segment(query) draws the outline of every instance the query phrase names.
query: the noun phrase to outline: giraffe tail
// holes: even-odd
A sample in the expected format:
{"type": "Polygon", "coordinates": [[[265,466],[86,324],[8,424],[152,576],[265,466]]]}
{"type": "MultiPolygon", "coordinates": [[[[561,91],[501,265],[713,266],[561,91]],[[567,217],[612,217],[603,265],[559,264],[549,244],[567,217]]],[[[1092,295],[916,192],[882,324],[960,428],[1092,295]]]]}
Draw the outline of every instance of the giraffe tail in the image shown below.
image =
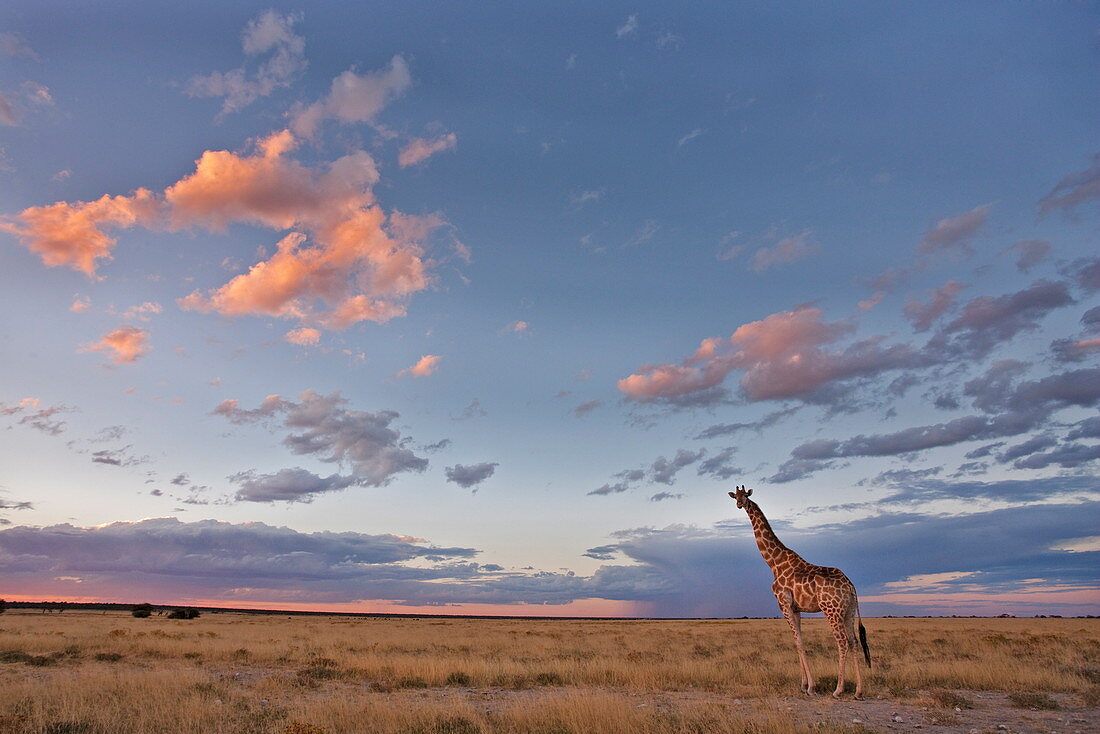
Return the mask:
{"type": "Polygon", "coordinates": [[[859,637],[867,665],[869,669],[872,667],[871,663],[871,659],[868,646],[866,630],[862,623],[858,608],[858,599],[856,605],[858,624],[859,637]]]}

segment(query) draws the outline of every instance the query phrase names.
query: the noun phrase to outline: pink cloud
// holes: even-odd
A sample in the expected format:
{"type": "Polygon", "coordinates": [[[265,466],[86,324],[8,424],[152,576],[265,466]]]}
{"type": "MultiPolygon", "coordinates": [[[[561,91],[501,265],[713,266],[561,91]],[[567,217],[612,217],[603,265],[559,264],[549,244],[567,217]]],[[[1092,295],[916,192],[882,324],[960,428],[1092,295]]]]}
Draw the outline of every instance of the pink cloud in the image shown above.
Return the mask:
{"type": "Polygon", "coordinates": [[[283,338],[289,343],[301,346],[313,346],[318,344],[322,333],[316,329],[303,327],[287,332],[283,338]]]}
{"type": "Polygon", "coordinates": [[[907,366],[918,358],[908,345],[882,346],[881,336],[864,339],[843,348],[829,349],[825,347],[852,333],[856,325],[849,321],[825,322],[818,308],[800,307],[790,311],[775,313],[761,320],[742,325],[728,338],[715,337],[704,339],[695,353],[680,364],[645,365],[636,373],[618,381],[617,386],[629,399],[642,401],[673,400],[719,387],[731,371],[743,371],[740,386],[749,401],[790,398],[805,395],[832,382],[907,366]]]}
{"type": "Polygon", "coordinates": [[[904,314],[911,322],[917,332],[927,331],[937,319],[950,309],[954,303],[956,295],[967,286],[955,280],[950,280],[933,291],[931,300],[926,304],[919,301],[911,301],[903,307],[904,314]]]}
{"type": "Polygon", "coordinates": [[[26,208],[18,216],[0,218],[0,230],[14,234],[24,246],[41,258],[44,264],[51,267],[66,266],[94,277],[98,261],[111,259],[116,240],[102,230],[107,227],[123,229],[139,224],[151,226],[156,219],[158,206],[153,193],[145,189],[139,189],[129,196],[104,196],[93,202],[57,202],[50,205],[26,208]]]}
{"type": "Polygon", "coordinates": [[[968,254],[971,252],[970,243],[978,231],[986,222],[991,205],[987,204],[975,208],[958,216],[941,219],[925,233],[917,250],[924,255],[940,251],[954,251],[968,254]]]}
{"type": "Polygon", "coordinates": [[[148,352],[148,331],[139,327],[125,326],[103,335],[99,341],[82,346],[78,351],[83,353],[92,352],[102,352],[108,354],[114,363],[118,364],[133,363],[148,352]]]}
{"type": "Polygon", "coordinates": [[[457,142],[457,136],[453,133],[449,133],[440,137],[432,139],[415,138],[399,151],[398,163],[402,167],[411,166],[422,162],[437,153],[456,148],[457,142]]]}
{"type": "Polygon", "coordinates": [[[395,375],[398,377],[403,377],[407,376],[414,377],[425,377],[434,373],[442,356],[437,355],[424,355],[416,364],[402,370],[395,375]]]}
{"type": "Polygon", "coordinates": [[[91,305],[89,297],[76,295],[73,302],[70,307],[69,310],[74,313],[82,313],[90,309],[91,305]]]}
{"type": "Polygon", "coordinates": [[[142,188],[130,196],[106,196],[95,202],[60,203],[27,209],[15,217],[0,220],[0,228],[13,233],[48,265],[66,265],[94,276],[98,260],[110,259],[115,240],[102,231],[108,226],[180,229],[200,227],[219,233],[238,221],[288,232],[279,243],[275,253],[217,288],[195,291],[178,301],[182,308],[231,316],[257,315],[296,319],[324,328],[341,329],[364,320],[382,322],[405,313],[405,301],[413,293],[427,288],[430,281],[421,241],[447,222],[437,215],[418,216],[383,212],[375,203],[372,188],[380,179],[373,159],[365,151],[354,151],[324,166],[309,167],[290,157],[299,140],[285,129],[257,141],[252,152],[207,151],[198,159],[194,172],[165,189],[162,197],[142,188]]]}

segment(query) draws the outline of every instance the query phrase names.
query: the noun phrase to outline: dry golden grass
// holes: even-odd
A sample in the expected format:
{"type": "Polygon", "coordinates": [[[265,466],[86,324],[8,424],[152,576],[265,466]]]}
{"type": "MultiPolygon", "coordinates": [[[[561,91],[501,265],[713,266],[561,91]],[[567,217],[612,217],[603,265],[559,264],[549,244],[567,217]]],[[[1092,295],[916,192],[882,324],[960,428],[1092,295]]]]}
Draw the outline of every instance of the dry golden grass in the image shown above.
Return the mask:
{"type": "MultiPolygon", "coordinates": [[[[786,624],[781,620],[675,621],[552,621],[294,617],[210,614],[188,621],[71,611],[58,616],[22,611],[0,615],[0,732],[48,732],[52,734],[144,732],[252,732],[267,734],[542,732],[777,732],[810,730],[787,715],[775,697],[795,697],[799,685],[797,660],[786,624]]],[[[865,695],[949,707],[958,691],[995,691],[1018,694],[1072,694],[1094,706],[1100,677],[1100,622],[1074,619],[866,619],[874,667],[866,679],[865,695]]],[[[804,622],[811,663],[821,692],[835,686],[835,648],[821,619],[804,622]]],[[[854,731],[827,723],[813,731],[854,731]]]]}

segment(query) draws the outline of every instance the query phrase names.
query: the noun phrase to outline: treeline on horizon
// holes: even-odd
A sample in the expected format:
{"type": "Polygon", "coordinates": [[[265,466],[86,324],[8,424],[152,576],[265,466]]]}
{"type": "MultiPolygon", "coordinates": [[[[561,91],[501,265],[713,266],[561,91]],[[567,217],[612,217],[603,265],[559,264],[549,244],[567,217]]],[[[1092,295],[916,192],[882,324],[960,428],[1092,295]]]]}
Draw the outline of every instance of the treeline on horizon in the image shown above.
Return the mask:
{"type": "MultiPolygon", "coordinates": [[[[5,601],[0,598],[0,614],[5,609],[39,609],[46,613],[60,613],[67,610],[132,612],[136,608],[146,608],[153,613],[166,612],[182,609],[191,609],[205,613],[230,613],[264,615],[303,616],[327,616],[361,618],[399,618],[403,619],[434,618],[483,619],[494,620],[584,620],[588,621],[609,620],[657,620],[670,619],[703,620],[709,619],[718,620],[777,619],[781,617],[680,617],[676,618],[565,616],[444,614],[316,611],[197,606],[170,604],[93,602],[25,601],[5,601]]],[[[914,619],[918,618],[933,619],[955,618],[959,619],[1014,618],[1018,616],[1006,613],[997,615],[881,615],[881,618],[914,619]]],[[[1097,615],[1078,615],[1066,617],[1055,614],[1035,614],[1032,618],[1058,618],[1089,619],[1098,618],[1097,615]]]]}

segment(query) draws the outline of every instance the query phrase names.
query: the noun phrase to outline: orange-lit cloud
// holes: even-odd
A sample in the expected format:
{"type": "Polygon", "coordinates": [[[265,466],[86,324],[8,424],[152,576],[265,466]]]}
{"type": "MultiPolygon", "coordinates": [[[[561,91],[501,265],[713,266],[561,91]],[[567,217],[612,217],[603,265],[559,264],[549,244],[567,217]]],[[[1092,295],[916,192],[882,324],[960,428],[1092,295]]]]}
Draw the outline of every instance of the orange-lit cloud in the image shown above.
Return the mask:
{"type": "Polygon", "coordinates": [[[114,363],[119,364],[132,363],[148,352],[148,331],[139,327],[125,326],[103,335],[99,341],[82,346],[78,351],[83,353],[92,352],[103,352],[108,354],[114,363]]]}
{"type": "Polygon", "coordinates": [[[442,356],[438,355],[424,355],[416,364],[400,371],[395,375],[398,377],[410,376],[411,377],[425,377],[434,373],[442,356]]]}
{"type": "Polygon", "coordinates": [[[69,309],[72,313],[82,313],[88,310],[91,306],[89,298],[85,296],[75,295],[74,300],[69,309]]]}
{"type": "Polygon", "coordinates": [[[307,167],[291,157],[299,141],[286,129],[257,141],[253,152],[205,151],[196,163],[195,171],[167,188],[161,197],[141,188],[131,196],[106,196],[94,202],[60,203],[27,209],[18,215],[0,221],[0,229],[13,233],[48,265],[67,265],[94,277],[98,261],[109,259],[116,241],[103,231],[107,227],[123,228],[137,225],[175,230],[198,227],[221,233],[232,223],[247,223],[289,232],[281,239],[274,255],[210,291],[197,290],[179,301],[182,308],[231,316],[260,315],[299,319],[313,326],[340,329],[365,320],[381,322],[404,314],[406,297],[430,285],[421,242],[446,221],[437,215],[418,216],[383,212],[375,203],[371,188],[380,180],[373,158],[365,151],[354,151],[322,167],[307,167]]]}
{"type": "Polygon", "coordinates": [[[618,381],[617,386],[630,399],[645,401],[672,400],[718,387],[733,370],[743,370],[740,386],[749,400],[784,399],[808,393],[830,382],[903,366],[916,359],[908,346],[883,347],[876,336],[862,340],[844,349],[825,349],[827,345],[851,333],[855,327],[850,321],[825,322],[818,308],[800,307],[793,310],[772,314],[761,320],[742,325],[728,339],[716,337],[704,339],[694,354],[680,364],[645,365],[636,373],[618,381]]]}
{"type": "Polygon", "coordinates": [[[415,138],[399,151],[398,163],[402,167],[408,167],[422,162],[437,153],[456,148],[457,142],[457,136],[453,133],[449,133],[434,139],[415,138]]]}
{"type": "Polygon", "coordinates": [[[40,257],[47,266],[67,266],[94,277],[98,260],[109,260],[116,241],[102,230],[108,227],[123,229],[136,225],[152,226],[158,214],[158,204],[151,191],[139,189],[129,196],[104,196],[93,202],[58,202],[45,206],[27,208],[17,215],[0,219],[0,230],[14,234],[24,246],[40,257]]]}
{"type": "Polygon", "coordinates": [[[301,346],[313,346],[319,343],[321,332],[316,329],[304,327],[287,332],[283,338],[289,343],[301,346]]]}

